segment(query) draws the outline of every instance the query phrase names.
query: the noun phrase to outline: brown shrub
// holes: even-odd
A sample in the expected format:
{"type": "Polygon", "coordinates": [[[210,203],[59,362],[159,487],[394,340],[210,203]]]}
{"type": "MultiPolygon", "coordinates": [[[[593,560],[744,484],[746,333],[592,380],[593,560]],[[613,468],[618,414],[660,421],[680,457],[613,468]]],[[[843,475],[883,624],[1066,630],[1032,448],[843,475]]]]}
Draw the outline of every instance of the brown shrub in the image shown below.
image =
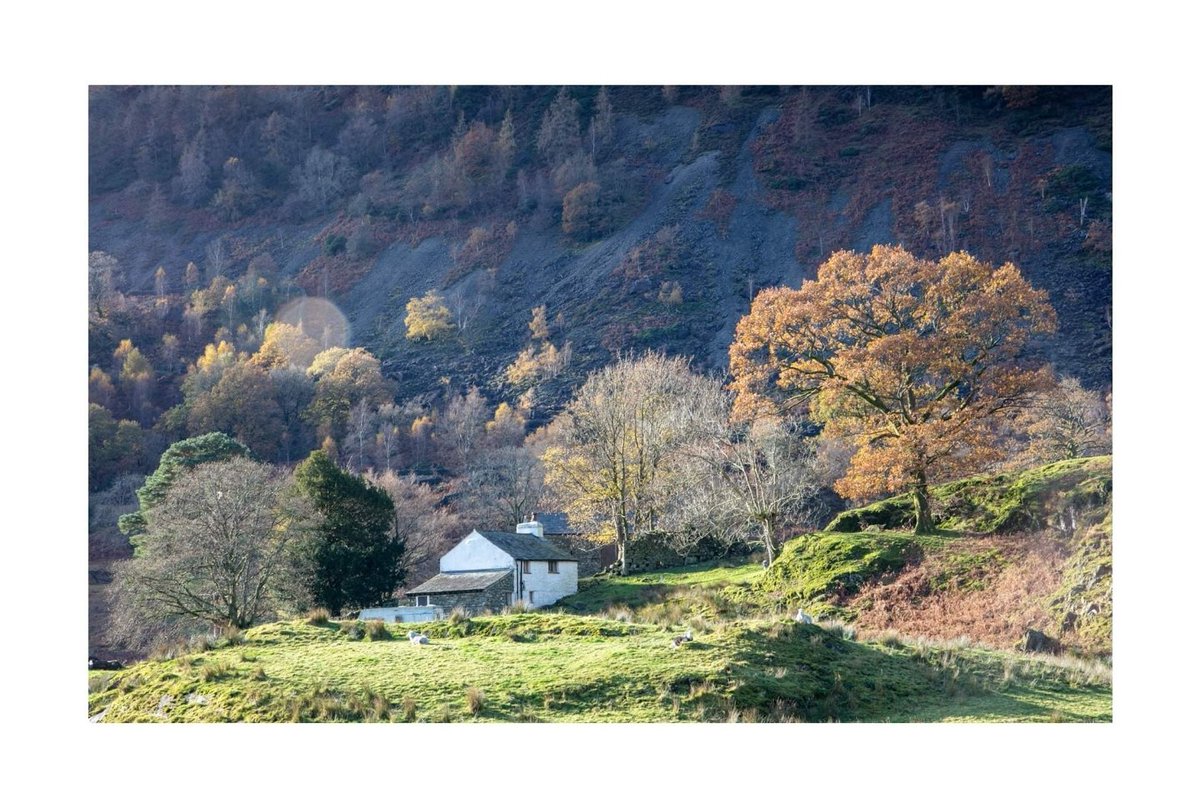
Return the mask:
{"type": "Polygon", "coordinates": [[[482,710],[486,700],[483,692],[476,687],[471,687],[466,690],[466,697],[467,709],[471,715],[478,715],[482,710]]]}
{"type": "Polygon", "coordinates": [[[1044,601],[1058,586],[1064,557],[1060,548],[1050,540],[1027,536],[960,539],[951,547],[901,571],[893,580],[866,585],[850,604],[861,613],[855,622],[862,633],[876,639],[894,637],[896,633],[942,640],[965,637],[973,642],[1009,649],[1029,627],[1048,632],[1055,627],[1044,601]],[[988,553],[999,556],[993,569],[974,573],[972,583],[946,583],[946,575],[962,555],[988,553]]]}

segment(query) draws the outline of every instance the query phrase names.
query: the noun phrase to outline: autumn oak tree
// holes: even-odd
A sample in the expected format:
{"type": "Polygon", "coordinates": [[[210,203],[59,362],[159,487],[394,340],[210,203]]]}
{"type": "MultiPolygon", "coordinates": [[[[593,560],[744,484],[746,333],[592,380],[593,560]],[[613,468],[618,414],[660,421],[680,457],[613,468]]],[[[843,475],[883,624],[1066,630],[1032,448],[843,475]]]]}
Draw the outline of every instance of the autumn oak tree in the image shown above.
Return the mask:
{"type": "Polygon", "coordinates": [[[912,493],[916,532],[933,531],[929,484],[974,470],[999,457],[993,417],[1015,407],[1045,386],[1051,376],[1028,360],[1027,349],[1032,336],[1054,331],[1057,319],[1044,291],[1034,290],[1012,263],[994,268],[961,251],[935,262],[919,259],[897,246],[875,246],[869,254],[837,252],[800,289],[776,288],[761,292],[738,326],[729,357],[738,414],[747,417],[781,408],[806,407],[810,415],[825,423],[825,434],[849,438],[856,448],[847,473],[834,487],[847,498],[863,499],[883,493],[912,493]]]}

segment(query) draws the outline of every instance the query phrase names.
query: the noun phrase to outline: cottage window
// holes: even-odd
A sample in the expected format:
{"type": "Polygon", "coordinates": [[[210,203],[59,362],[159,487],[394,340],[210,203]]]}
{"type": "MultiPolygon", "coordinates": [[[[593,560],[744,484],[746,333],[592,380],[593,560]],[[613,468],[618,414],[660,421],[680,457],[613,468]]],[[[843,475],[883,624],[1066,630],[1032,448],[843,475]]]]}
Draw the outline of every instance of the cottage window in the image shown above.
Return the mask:
{"type": "Polygon", "coordinates": [[[531,562],[528,560],[521,560],[521,570],[523,574],[531,574],[531,562]]]}
{"type": "Polygon", "coordinates": [[[430,605],[430,595],[416,595],[415,598],[415,606],[426,606],[430,605]]]}
{"type": "Polygon", "coordinates": [[[553,574],[558,574],[559,571],[558,566],[558,561],[552,560],[548,562],[548,573],[553,574]]]}

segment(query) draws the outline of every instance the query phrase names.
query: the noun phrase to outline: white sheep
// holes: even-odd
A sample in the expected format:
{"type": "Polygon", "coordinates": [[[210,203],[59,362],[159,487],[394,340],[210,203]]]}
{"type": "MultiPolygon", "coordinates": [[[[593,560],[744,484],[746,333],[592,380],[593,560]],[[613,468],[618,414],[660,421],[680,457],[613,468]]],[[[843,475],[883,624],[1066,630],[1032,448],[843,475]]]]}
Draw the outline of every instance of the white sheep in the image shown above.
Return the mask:
{"type": "Polygon", "coordinates": [[[415,631],[410,630],[408,633],[408,638],[412,644],[428,644],[429,640],[428,637],[415,631]]]}
{"type": "Polygon", "coordinates": [[[802,610],[801,608],[797,613],[795,620],[800,623],[805,624],[813,624],[813,618],[802,610]]]}

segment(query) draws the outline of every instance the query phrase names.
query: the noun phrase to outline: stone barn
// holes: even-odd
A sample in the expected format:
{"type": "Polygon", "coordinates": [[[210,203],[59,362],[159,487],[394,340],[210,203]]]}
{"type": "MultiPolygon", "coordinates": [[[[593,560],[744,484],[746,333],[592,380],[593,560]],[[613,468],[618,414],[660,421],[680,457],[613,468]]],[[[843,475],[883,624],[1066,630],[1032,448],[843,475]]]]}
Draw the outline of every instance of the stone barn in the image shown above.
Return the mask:
{"type": "Polygon", "coordinates": [[[518,524],[516,533],[475,530],[442,556],[439,563],[440,573],[404,594],[416,606],[435,606],[447,611],[459,606],[471,614],[500,610],[519,600],[532,609],[547,606],[578,590],[578,559],[546,539],[540,523],[534,521],[518,524]]]}

